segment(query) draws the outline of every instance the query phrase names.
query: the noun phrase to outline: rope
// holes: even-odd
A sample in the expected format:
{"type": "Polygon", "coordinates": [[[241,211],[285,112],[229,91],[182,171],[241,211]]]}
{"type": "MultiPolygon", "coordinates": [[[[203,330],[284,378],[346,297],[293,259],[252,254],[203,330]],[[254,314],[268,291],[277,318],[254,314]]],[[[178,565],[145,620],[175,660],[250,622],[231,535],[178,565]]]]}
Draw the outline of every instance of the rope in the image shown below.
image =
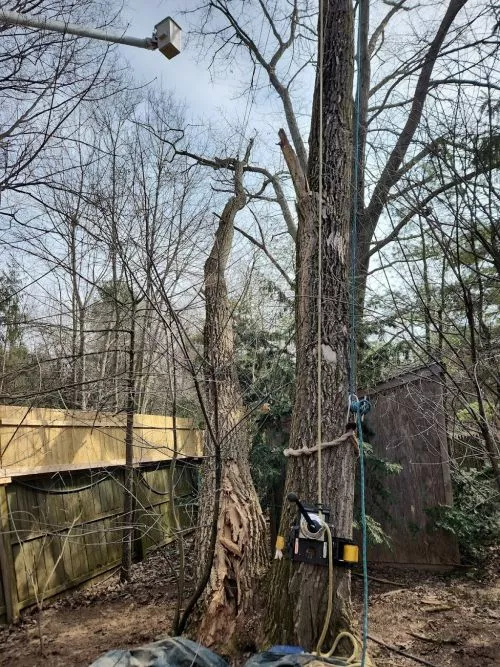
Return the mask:
{"type": "Polygon", "coordinates": [[[364,667],[366,657],[368,634],[368,603],[369,599],[368,580],[367,557],[367,535],[365,493],[365,472],[364,449],[364,444],[362,432],[362,413],[360,409],[356,413],[357,432],[360,451],[359,461],[360,471],[360,498],[361,514],[362,536],[362,563],[363,585],[363,619],[362,642],[362,648],[361,667],[364,667]]]}
{"type": "MultiPolygon", "coordinates": [[[[351,237],[351,321],[349,345],[349,404],[352,411],[356,407],[356,425],[360,449],[361,518],[362,530],[362,549],[364,592],[363,615],[363,638],[360,662],[358,641],[349,633],[340,633],[329,651],[325,655],[320,652],[328,630],[333,610],[333,546],[330,528],[325,523],[328,541],[329,567],[328,605],[322,632],[317,647],[317,655],[327,659],[334,653],[340,640],[345,637],[350,638],[353,648],[353,652],[346,662],[354,667],[365,667],[368,629],[368,589],[366,543],[365,483],[364,474],[364,445],[362,435],[362,409],[358,400],[352,402],[351,397],[355,396],[357,370],[356,315],[356,278],[357,256],[357,213],[360,137],[361,51],[361,28],[358,20],[357,70],[358,74],[355,107],[354,169],[354,194],[351,237]]],[[[336,446],[353,437],[352,431],[329,443],[323,443],[322,438],[322,276],[323,173],[323,96],[324,44],[324,1],[319,0],[319,29],[318,33],[319,51],[318,63],[319,81],[319,115],[318,214],[318,278],[317,301],[317,443],[315,447],[296,450],[285,450],[285,456],[310,455],[317,450],[318,484],[317,495],[320,508],[322,504],[322,447],[327,446],[336,446]]]]}
{"type": "Polygon", "coordinates": [[[313,654],[321,658],[330,659],[333,655],[342,639],[348,639],[351,643],[353,650],[350,656],[342,659],[343,664],[350,667],[364,667],[364,662],[360,662],[360,646],[359,642],[351,633],[344,631],[339,633],[335,639],[331,647],[326,653],[322,653],[321,649],[327,634],[333,610],[334,571],[333,558],[333,542],[330,527],[326,523],[324,524],[327,536],[328,546],[328,572],[329,576],[328,585],[328,602],[327,611],[324,622],[322,632],[317,645],[316,650],[313,654]]]}
{"type": "MultiPolygon", "coordinates": [[[[321,442],[321,449],[325,448],[334,447],[344,443],[349,440],[353,440],[353,444],[357,444],[357,442],[353,431],[349,431],[338,438],[332,441],[326,442],[321,442]]],[[[318,444],[310,448],[304,447],[297,449],[285,449],[283,453],[285,457],[296,457],[304,455],[310,455],[318,451],[318,444]]]]}
{"type": "Polygon", "coordinates": [[[365,478],[364,445],[362,431],[362,417],[369,409],[369,402],[364,403],[358,400],[356,395],[357,375],[357,331],[356,327],[357,289],[358,208],[359,190],[360,146],[361,106],[362,78],[361,74],[362,62],[361,56],[362,50],[361,4],[370,0],[359,0],[356,56],[357,74],[354,123],[353,170],[353,190],[351,244],[350,319],[349,360],[349,383],[348,410],[356,413],[356,427],[360,451],[360,494],[361,516],[362,547],[363,592],[362,646],[360,667],[365,667],[367,656],[368,624],[368,605],[369,599],[367,561],[367,535],[365,493],[365,478]]]}
{"type": "Polygon", "coordinates": [[[328,584],[328,600],[327,611],[324,622],[322,632],[318,641],[316,650],[316,654],[321,657],[330,657],[335,649],[334,647],[326,654],[321,654],[321,649],[327,633],[331,618],[333,607],[333,588],[334,590],[333,581],[334,574],[333,565],[333,542],[330,527],[325,522],[328,545],[328,573],[329,577],[328,584]]]}
{"type": "Polygon", "coordinates": [[[318,280],[317,303],[317,446],[317,462],[318,472],[317,481],[318,485],[317,494],[319,507],[322,505],[322,347],[321,343],[322,323],[322,227],[323,205],[323,80],[324,58],[324,7],[323,0],[319,0],[319,32],[318,36],[319,50],[318,64],[319,74],[319,130],[318,201],[318,280]]]}

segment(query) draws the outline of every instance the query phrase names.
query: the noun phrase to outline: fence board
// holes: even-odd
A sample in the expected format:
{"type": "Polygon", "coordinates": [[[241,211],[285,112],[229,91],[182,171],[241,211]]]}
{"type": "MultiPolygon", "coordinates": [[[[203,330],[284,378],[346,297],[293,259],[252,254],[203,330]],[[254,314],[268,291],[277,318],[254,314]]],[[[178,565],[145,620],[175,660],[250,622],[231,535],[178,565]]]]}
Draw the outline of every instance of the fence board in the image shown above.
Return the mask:
{"type": "MultiPolygon", "coordinates": [[[[115,567],[120,562],[123,519],[123,480],[125,416],[0,406],[0,619],[14,620],[20,609],[52,596],[115,567]]],[[[173,451],[173,421],[169,417],[138,415],[134,431],[134,456],[137,479],[137,520],[138,552],[143,554],[171,539],[167,473],[173,451]]],[[[178,419],[179,462],[175,465],[175,496],[190,493],[193,483],[192,467],[182,462],[187,457],[199,458],[202,453],[202,433],[194,430],[189,420],[178,419]]]]}
{"type": "MultiPolygon", "coordinates": [[[[14,511],[8,512],[6,528],[3,532],[5,549],[11,556],[11,574],[2,561],[2,580],[0,617],[8,615],[9,621],[16,617],[17,609],[8,613],[4,591],[6,581],[10,586],[14,581],[16,605],[21,609],[91,578],[117,565],[121,558],[121,538],[123,506],[123,470],[115,470],[103,478],[103,472],[85,471],[61,474],[56,480],[46,475],[17,479],[7,486],[0,486],[14,511]]],[[[169,520],[169,498],[153,491],[167,492],[168,463],[163,463],[159,468],[141,470],[139,474],[151,488],[138,481],[137,487],[138,507],[136,521],[143,554],[171,539],[169,520]]],[[[174,482],[177,494],[185,496],[193,490],[190,470],[177,463],[174,482]]]]}
{"type": "MultiPolygon", "coordinates": [[[[93,469],[125,464],[124,446],[126,415],[118,415],[78,411],[70,411],[12,406],[0,406],[0,478],[31,474],[35,472],[57,472],[63,470],[93,469]]],[[[137,464],[170,460],[173,454],[173,420],[169,417],[154,415],[136,415],[134,429],[134,460],[137,464]]],[[[193,428],[191,420],[178,418],[176,424],[179,458],[202,456],[202,432],[193,428]]]]}
{"type": "Polygon", "coordinates": [[[0,619],[4,615],[7,621],[12,621],[16,619],[18,614],[18,600],[14,564],[10,542],[9,509],[8,498],[5,485],[0,484],[0,619]]]}

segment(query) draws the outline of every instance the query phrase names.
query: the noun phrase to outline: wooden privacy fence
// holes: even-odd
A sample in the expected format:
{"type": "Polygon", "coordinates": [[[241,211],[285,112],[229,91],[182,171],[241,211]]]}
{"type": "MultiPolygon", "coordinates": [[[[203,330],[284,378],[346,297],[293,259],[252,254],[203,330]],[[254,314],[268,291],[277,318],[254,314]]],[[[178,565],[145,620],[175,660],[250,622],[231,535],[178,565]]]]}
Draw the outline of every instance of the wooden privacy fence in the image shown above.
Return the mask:
{"type": "Polygon", "coordinates": [[[373,408],[366,418],[367,427],[374,433],[369,438],[377,456],[402,465],[401,473],[385,478],[383,484],[387,497],[377,503],[376,489],[370,487],[369,470],[368,477],[367,511],[380,522],[390,541],[390,546],[372,546],[369,551],[369,561],[426,566],[452,565],[459,562],[458,544],[451,534],[433,528],[426,510],[442,505],[453,504],[444,401],[445,383],[441,367],[436,363],[394,378],[378,386],[369,393],[373,408]]]}
{"type": "MultiPolygon", "coordinates": [[[[120,562],[122,533],[125,415],[0,406],[0,620],[15,621],[20,610],[97,576],[115,567],[120,562]]],[[[136,470],[135,548],[137,557],[142,557],[151,549],[171,539],[169,482],[168,477],[174,450],[173,420],[169,417],[137,414],[134,424],[134,466],[136,470]]],[[[186,527],[191,524],[197,460],[202,454],[202,432],[195,429],[188,419],[176,419],[177,460],[173,477],[174,497],[179,507],[181,524],[186,527]]]]}

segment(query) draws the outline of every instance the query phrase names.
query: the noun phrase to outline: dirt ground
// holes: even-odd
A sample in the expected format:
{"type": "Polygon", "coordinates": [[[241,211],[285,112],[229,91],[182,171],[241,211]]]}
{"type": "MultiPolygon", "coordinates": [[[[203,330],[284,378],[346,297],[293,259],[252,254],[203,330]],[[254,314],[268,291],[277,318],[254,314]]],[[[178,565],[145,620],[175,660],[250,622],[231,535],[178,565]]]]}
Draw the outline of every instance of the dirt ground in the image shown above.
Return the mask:
{"type": "MultiPolygon", "coordinates": [[[[116,575],[46,605],[41,616],[44,656],[41,655],[37,613],[27,610],[20,624],[0,630],[0,665],[8,667],[56,667],[85,666],[110,648],[130,646],[148,642],[168,634],[176,593],[169,551],[155,553],[143,563],[135,566],[131,583],[125,588],[119,585],[116,575]]],[[[434,574],[398,569],[371,569],[371,576],[391,580],[392,584],[370,580],[370,635],[405,652],[421,658],[436,667],[481,667],[500,666],[500,573],[493,563],[480,576],[475,572],[434,574]]],[[[370,640],[368,648],[380,667],[415,667],[418,663],[386,649],[370,640]]],[[[357,615],[361,614],[361,579],[354,577],[353,594],[357,615]]],[[[499,564],[496,552],[494,560],[499,564]]]]}
{"type": "MultiPolygon", "coordinates": [[[[437,667],[485,667],[500,666],[500,570],[493,564],[479,577],[477,572],[468,572],[440,574],[398,569],[377,569],[370,572],[374,576],[397,582],[404,586],[392,586],[370,581],[369,635],[407,653],[420,658],[437,667]]],[[[375,658],[378,667],[416,667],[419,663],[397,654],[369,641],[368,645],[370,653],[375,658]]],[[[355,579],[353,586],[353,596],[358,614],[361,614],[362,585],[360,579],[355,579]]],[[[498,565],[497,553],[494,559],[498,565]]]]}

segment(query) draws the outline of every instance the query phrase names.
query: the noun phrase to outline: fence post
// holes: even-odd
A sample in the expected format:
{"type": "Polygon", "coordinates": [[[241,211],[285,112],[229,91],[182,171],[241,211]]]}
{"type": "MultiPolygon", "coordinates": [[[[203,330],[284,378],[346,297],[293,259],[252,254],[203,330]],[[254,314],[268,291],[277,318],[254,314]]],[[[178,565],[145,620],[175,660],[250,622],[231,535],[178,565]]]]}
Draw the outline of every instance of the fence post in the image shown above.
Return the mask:
{"type": "Polygon", "coordinates": [[[11,482],[11,478],[0,479],[0,565],[6,610],[6,619],[9,624],[19,619],[19,604],[18,600],[16,576],[12,551],[11,540],[9,512],[7,493],[7,484],[11,482]]]}

